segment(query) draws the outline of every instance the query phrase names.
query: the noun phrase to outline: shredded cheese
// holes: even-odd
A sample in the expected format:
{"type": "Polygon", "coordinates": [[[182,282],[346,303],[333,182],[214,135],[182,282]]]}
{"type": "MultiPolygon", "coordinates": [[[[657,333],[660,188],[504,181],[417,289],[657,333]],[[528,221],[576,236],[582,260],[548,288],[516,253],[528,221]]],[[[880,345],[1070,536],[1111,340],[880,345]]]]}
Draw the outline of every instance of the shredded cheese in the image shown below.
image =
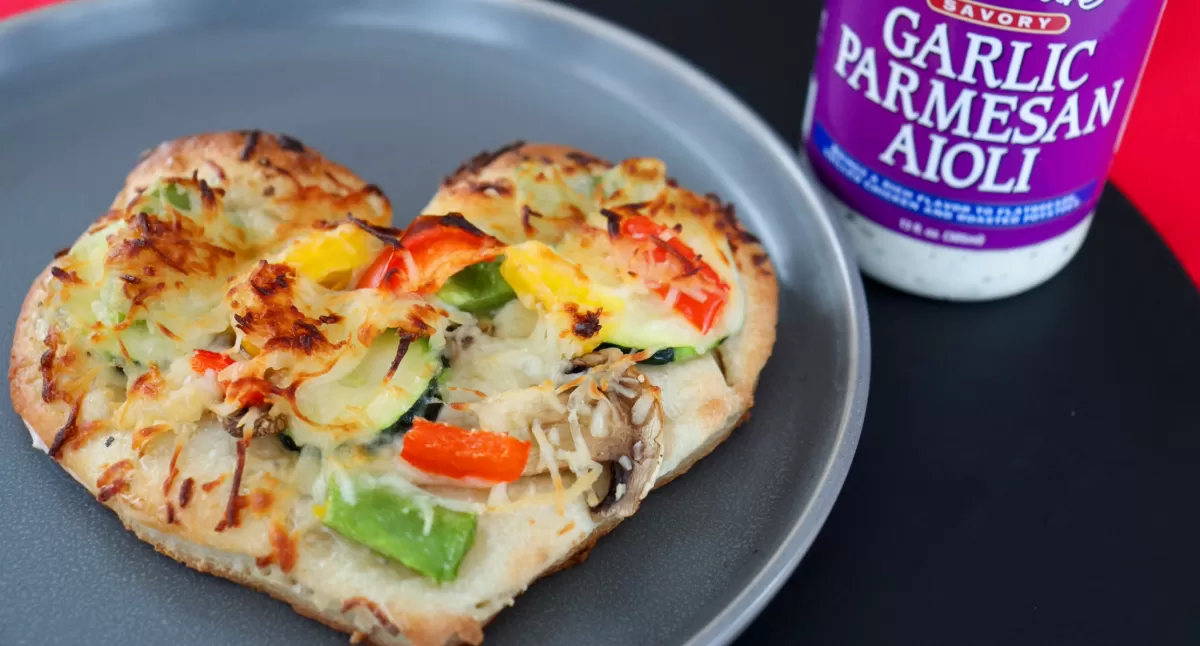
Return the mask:
{"type": "Polygon", "coordinates": [[[262,414],[261,409],[255,407],[248,410],[238,422],[238,427],[243,429],[248,428],[253,428],[254,424],[262,414]]]}
{"type": "Polygon", "coordinates": [[[603,408],[607,408],[610,404],[605,400],[600,400],[594,405],[589,425],[589,434],[596,438],[606,438],[609,434],[609,429],[606,422],[607,418],[603,408]]]}
{"type": "Polygon", "coordinates": [[[675,306],[678,300],[681,291],[675,286],[671,286],[668,291],[664,299],[666,306],[670,308],[675,306]]]}
{"type": "Polygon", "coordinates": [[[49,448],[41,438],[34,430],[29,430],[32,439],[32,443],[34,447],[40,450],[44,453],[49,453],[49,448]]]}
{"type": "MultiPolygon", "coordinates": [[[[686,285],[680,289],[678,293],[682,294],[699,301],[703,301],[708,297],[704,290],[694,286],[686,285]]],[[[669,303],[674,306],[674,300],[669,303]]],[[[673,286],[671,290],[675,289],[673,286]]]]}
{"type": "Polygon", "coordinates": [[[651,392],[644,392],[635,402],[631,411],[631,419],[634,424],[640,426],[646,422],[650,413],[655,398],[651,392]]]}
{"type": "Polygon", "coordinates": [[[525,338],[499,338],[486,334],[477,326],[464,324],[450,334],[459,341],[457,356],[452,359],[453,367],[446,385],[455,402],[475,399],[461,395],[474,390],[492,395],[536,386],[561,377],[568,362],[562,358],[561,343],[546,319],[539,319],[532,332],[525,338]],[[470,343],[463,343],[466,338],[471,338],[470,343]]]}
{"type": "Polygon", "coordinates": [[[574,483],[563,492],[532,493],[508,504],[494,507],[489,505],[487,509],[488,513],[510,513],[518,509],[530,506],[538,506],[553,503],[557,504],[562,500],[571,500],[578,496],[584,495],[590,507],[593,507],[600,502],[591,489],[592,485],[600,478],[604,469],[598,464],[576,479],[574,483]]]}
{"type": "MultiPolygon", "coordinates": [[[[432,530],[436,507],[443,507],[450,510],[476,514],[483,513],[487,508],[486,504],[437,496],[426,491],[394,473],[369,473],[355,476],[374,487],[386,487],[403,496],[414,504],[422,515],[424,535],[429,535],[432,530]]],[[[325,476],[317,479],[321,484],[329,478],[336,479],[339,493],[348,505],[354,506],[357,501],[354,479],[347,470],[332,459],[326,459],[324,466],[325,476]]],[[[314,497],[321,494],[318,500],[324,500],[324,486],[319,493],[314,487],[314,497]]]]}
{"type": "Polygon", "coordinates": [[[489,509],[503,506],[510,503],[510,499],[507,493],[507,483],[499,483],[492,487],[489,493],[487,504],[489,509]]]}
{"type": "Polygon", "coordinates": [[[292,471],[290,479],[296,490],[303,492],[311,492],[320,475],[321,467],[321,460],[320,453],[316,448],[306,446],[301,449],[299,457],[292,471]]]}
{"type": "Polygon", "coordinates": [[[563,384],[556,389],[556,393],[563,393],[576,388],[580,385],[589,377],[586,373],[563,384]]]}
{"type": "Polygon", "coordinates": [[[567,454],[567,464],[576,475],[587,470],[595,463],[585,441],[576,410],[571,410],[567,415],[575,450],[567,454]]]}
{"type": "Polygon", "coordinates": [[[637,395],[636,391],[630,389],[622,385],[618,382],[613,382],[609,384],[609,390],[610,390],[628,399],[632,399],[637,395]]]}
{"type": "Polygon", "coordinates": [[[531,428],[531,432],[539,447],[540,466],[549,471],[556,495],[555,501],[557,510],[560,515],[565,514],[565,497],[563,489],[561,476],[558,470],[557,463],[554,457],[554,451],[541,427],[540,420],[534,420],[531,428]]]}
{"type": "Polygon", "coordinates": [[[352,506],[356,504],[357,500],[356,491],[353,481],[345,470],[340,468],[333,468],[333,476],[337,479],[338,491],[346,503],[352,506]]]}
{"type": "Polygon", "coordinates": [[[399,249],[401,257],[404,263],[407,276],[415,278],[421,275],[418,267],[412,255],[408,250],[401,247],[399,249]]]}
{"type": "Polygon", "coordinates": [[[435,495],[392,473],[381,473],[370,475],[372,483],[379,486],[386,486],[407,497],[416,501],[418,505],[428,505],[428,513],[432,514],[433,506],[440,506],[450,510],[471,513],[481,513],[487,507],[481,503],[435,495]]]}
{"type": "Polygon", "coordinates": [[[434,519],[435,513],[432,503],[426,498],[417,496],[414,500],[421,512],[423,517],[423,525],[422,532],[424,536],[429,536],[431,532],[434,519]]]}

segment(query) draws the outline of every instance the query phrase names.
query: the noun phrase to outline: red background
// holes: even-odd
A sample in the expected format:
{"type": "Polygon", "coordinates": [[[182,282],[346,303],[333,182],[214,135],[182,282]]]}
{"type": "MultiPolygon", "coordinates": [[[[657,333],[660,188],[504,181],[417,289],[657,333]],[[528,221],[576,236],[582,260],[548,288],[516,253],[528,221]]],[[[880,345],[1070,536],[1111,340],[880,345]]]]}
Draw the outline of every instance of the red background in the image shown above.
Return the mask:
{"type": "Polygon", "coordinates": [[[1200,24],[1200,3],[1196,0],[1170,0],[1157,37],[1112,173],[1112,179],[1149,219],[1180,258],[1196,282],[1200,284],[1200,209],[1195,198],[1185,193],[1195,188],[1200,168],[1196,155],[1200,144],[1200,131],[1195,120],[1185,117],[1200,108],[1200,42],[1193,33],[1200,24]]]}
{"type": "MultiPolygon", "coordinates": [[[[1194,190],[1200,165],[1194,160],[1200,145],[1200,128],[1186,119],[1186,112],[1200,109],[1200,40],[1191,34],[1200,24],[1200,0],[1170,0],[1119,151],[1112,170],[1112,181],[1138,206],[1175,252],[1196,282],[1200,284],[1200,209],[1187,191],[1194,190]]],[[[54,3],[60,0],[0,0],[0,19],[20,11],[54,3]]]]}

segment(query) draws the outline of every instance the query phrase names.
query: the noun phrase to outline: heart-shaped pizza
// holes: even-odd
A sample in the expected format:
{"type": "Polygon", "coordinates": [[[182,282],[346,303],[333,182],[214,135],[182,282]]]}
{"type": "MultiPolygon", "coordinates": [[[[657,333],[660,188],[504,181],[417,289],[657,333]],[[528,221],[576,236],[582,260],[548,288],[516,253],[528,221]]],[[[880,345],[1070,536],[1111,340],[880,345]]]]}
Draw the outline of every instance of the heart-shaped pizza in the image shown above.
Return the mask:
{"type": "Polygon", "coordinates": [[[38,446],[156,549],[194,568],[265,591],[329,625],[381,644],[479,643],[483,625],[539,577],[583,559],[596,540],[634,512],[650,490],[676,477],[719,444],[748,413],[756,382],[775,340],[778,290],[769,257],[725,202],[680,188],[657,158],[633,158],[615,164],[564,146],[517,143],[475,156],[445,178],[429,205],[405,228],[393,228],[390,202],[381,190],[288,136],[251,131],[199,135],[164,143],[144,156],[107,212],[58,255],[30,289],[15,332],[10,377],[13,401],[38,446]]]}

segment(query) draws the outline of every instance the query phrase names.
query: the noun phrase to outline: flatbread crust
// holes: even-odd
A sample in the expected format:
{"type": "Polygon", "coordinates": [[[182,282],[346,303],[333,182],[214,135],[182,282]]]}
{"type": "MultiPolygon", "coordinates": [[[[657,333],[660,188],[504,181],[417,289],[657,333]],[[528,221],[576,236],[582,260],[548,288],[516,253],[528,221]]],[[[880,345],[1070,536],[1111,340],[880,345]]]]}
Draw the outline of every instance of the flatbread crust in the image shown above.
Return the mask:
{"type": "MultiPolygon", "coordinates": [[[[570,518],[587,519],[586,509],[568,509],[566,519],[545,508],[524,509],[482,530],[460,578],[473,578],[453,593],[429,590],[398,576],[382,559],[354,552],[352,562],[338,562],[350,581],[321,591],[322,571],[307,566],[311,556],[341,558],[345,553],[307,544],[295,546],[299,565],[288,575],[277,565],[261,565],[262,555],[273,555],[269,523],[264,519],[248,519],[239,530],[216,537],[208,522],[219,515],[225,496],[219,487],[208,496],[199,496],[187,513],[205,522],[169,522],[163,518],[161,478],[133,477],[119,493],[104,500],[130,530],[161,552],[193,568],[255,588],[292,605],[297,612],[372,643],[431,645],[481,642],[483,626],[537,578],[583,561],[599,537],[612,530],[619,520],[591,526],[587,531],[546,531],[543,526],[571,528],[570,518]],[[389,591],[383,603],[356,601],[355,589],[369,591],[378,599],[381,586],[389,591]],[[478,598],[471,608],[454,595],[478,598]]],[[[777,317],[777,285],[773,268],[759,242],[736,225],[730,210],[730,238],[746,295],[745,323],[741,331],[727,339],[716,352],[686,363],[647,368],[645,372],[661,390],[667,421],[666,459],[655,487],[675,479],[724,440],[748,416],[757,379],[773,347],[777,317]]],[[[61,402],[44,403],[39,360],[45,350],[36,328],[49,277],[49,266],[30,286],[15,329],[9,375],[12,400],[38,447],[52,446],[71,418],[71,407],[61,402]]],[[[218,133],[169,142],[152,151],[132,173],[113,206],[122,205],[141,186],[160,175],[218,174],[224,174],[226,184],[259,182],[253,154],[245,161],[246,133],[218,133]]],[[[468,209],[477,192],[455,193],[465,180],[486,181],[525,155],[544,155],[557,160],[592,156],[563,146],[516,146],[472,160],[447,181],[424,212],[434,214],[468,209]]],[[[281,139],[263,136],[255,146],[287,183],[318,184],[329,190],[359,190],[366,183],[308,148],[302,164],[281,139]]],[[[58,458],[60,465],[96,496],[102,493],[96,483],[113,460],[106,458],[103,438],[78,437],[58,458]]],[[[139,469],[162,469],[163,449],[139,459],[139,469]]]]}

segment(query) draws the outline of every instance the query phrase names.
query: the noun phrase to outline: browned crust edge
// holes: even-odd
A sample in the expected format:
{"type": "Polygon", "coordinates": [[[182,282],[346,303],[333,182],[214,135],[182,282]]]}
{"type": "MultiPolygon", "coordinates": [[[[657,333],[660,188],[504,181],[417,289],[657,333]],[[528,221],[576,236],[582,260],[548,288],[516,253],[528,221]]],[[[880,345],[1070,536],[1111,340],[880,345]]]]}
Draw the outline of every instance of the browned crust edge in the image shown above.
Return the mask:
{"type": "MultiPolygon", "coordinates": [[[[318,151],[287,135],[253,130],[204,133],[166,141],[143,153],[141,160],[129,173],[124,187],[114,200],[111,209],[123,208],[134,195],[158,178],[188,176],[198,170],[202,176],[212,173],[224,177],[227,182],[252,176],[265,170],[268,175],[289,178],[291,182],[345,192],[358,191],[369,186],[365,181],[345,167],[330,160],[318,151]]],[[[379,197],[386,200],[381,190],[376,192],[379,197]]]]}
{"type": "Polygon", "coordinates": [[[47,446],[53,443],[55,432],[64,424],[69,412],[69,407],[61,403],[47,404],[41,400],[41,376],[38,365],[40,339],[35,337],[34,320],[46,292],[46,283],[51,266],[47,266],[34,281],[27,293],[15,326],[8,374],[10,393],[14,408],[30,429],[47,446]]]}

